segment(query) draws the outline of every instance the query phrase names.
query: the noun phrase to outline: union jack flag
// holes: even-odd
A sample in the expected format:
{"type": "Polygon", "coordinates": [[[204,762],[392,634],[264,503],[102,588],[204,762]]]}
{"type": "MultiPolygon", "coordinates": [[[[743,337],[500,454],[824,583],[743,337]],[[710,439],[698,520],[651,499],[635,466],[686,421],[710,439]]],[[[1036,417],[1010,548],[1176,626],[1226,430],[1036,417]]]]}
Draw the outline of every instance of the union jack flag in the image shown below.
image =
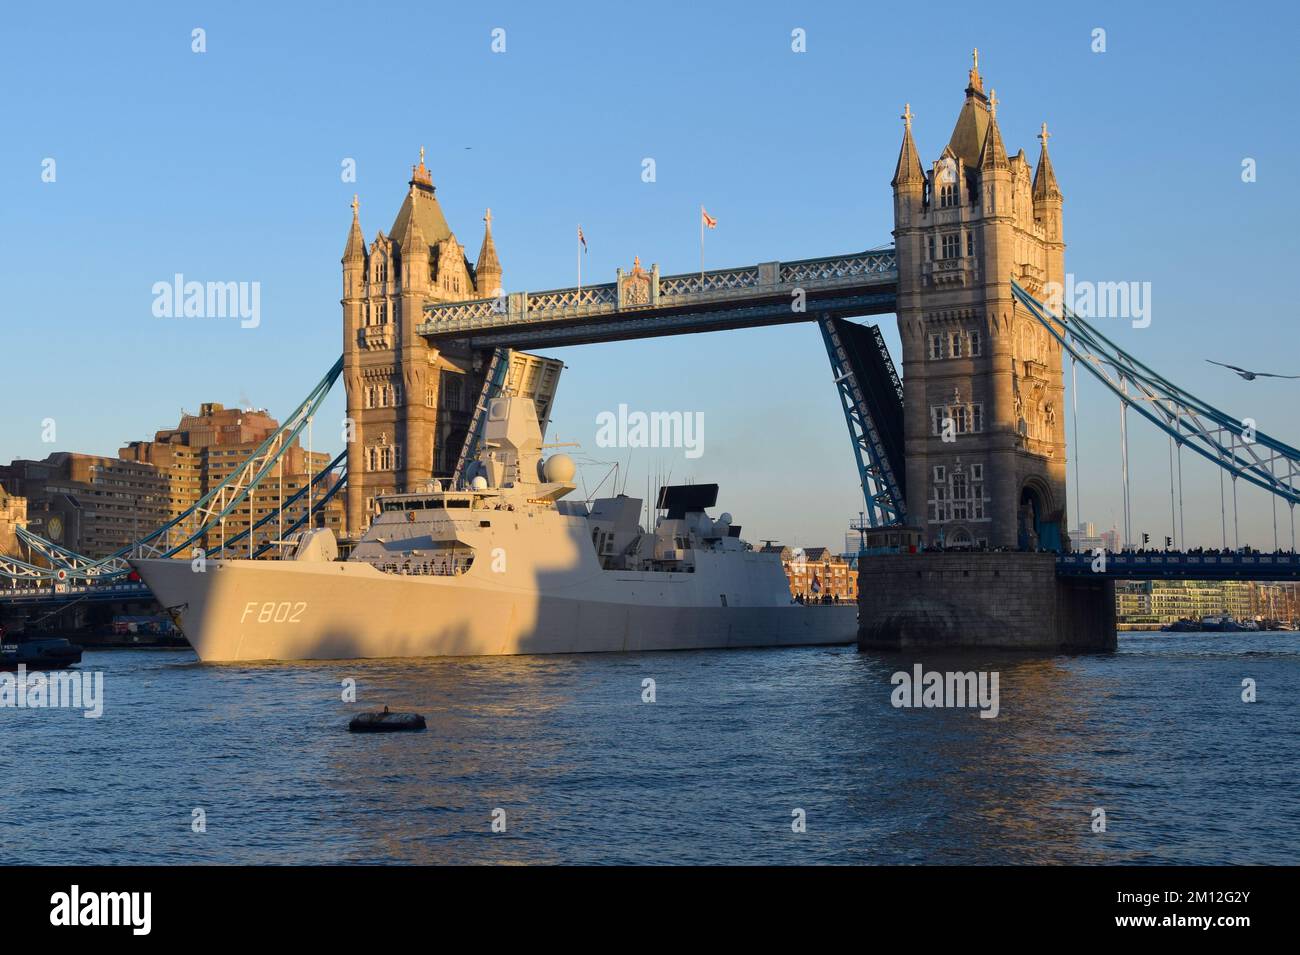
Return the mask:
{"type": "Polygon", "coordinates": [[[702,221],[705,226],[710,229],[715,229],[717,225],[717,219],[709,215],[701,205],[701,211],[702,221]]]}

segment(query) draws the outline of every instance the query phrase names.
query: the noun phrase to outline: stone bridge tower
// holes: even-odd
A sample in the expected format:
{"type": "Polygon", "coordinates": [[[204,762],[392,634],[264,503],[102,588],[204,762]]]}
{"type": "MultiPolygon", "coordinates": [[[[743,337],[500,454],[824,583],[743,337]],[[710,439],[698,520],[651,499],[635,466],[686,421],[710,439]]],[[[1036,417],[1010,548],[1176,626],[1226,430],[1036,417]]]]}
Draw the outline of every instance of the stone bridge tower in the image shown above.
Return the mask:
{"type": "Polygon", "coordinates": [[[432,348],[417,332],[425,304],[486,298],[498,293],[503,278],[488,217],[477,266],[470,262],[443,215],[421,148],[420,163],[413,167],[406,195],[388,234],[381,230],[367,247],[355,198],[351,225],[343,257],[344,381],[347,393],[347,413],[356,429],[348,446],[347,533],[354,538],[368,528],[374,497],[380,493],[418,489],[433,478],[451,473],[482,386],[483,356],[466,350],[432,348]]]}
{"type": "Polygon", "coordinates": [[[1012,279],[1043,301],[1051,283],[1064,283],[1063,201],[1048,154],[1046,123],[1037,167],[1032,172],[1023,150],[1008,158],[997,120],[997,94],[985,95],[975,52],[963,103],[949,141],[926,172],[913,140],[911,107],[905,109],[903,141],[893,181],[899,284],[897,313],[903,352],[904,420],[909,515],[930,544],[1024,548],[1069,546],[1065,533],[1066,464],[1062,348],[1012,297],[1012,279]]]}

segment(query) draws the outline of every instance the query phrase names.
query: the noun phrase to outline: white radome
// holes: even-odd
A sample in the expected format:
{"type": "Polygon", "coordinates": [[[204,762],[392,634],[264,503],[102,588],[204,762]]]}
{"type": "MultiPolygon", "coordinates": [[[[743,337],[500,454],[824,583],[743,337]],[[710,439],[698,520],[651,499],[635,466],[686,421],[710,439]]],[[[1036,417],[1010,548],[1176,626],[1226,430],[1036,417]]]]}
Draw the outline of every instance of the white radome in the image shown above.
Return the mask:
{"type": "Polygon", "coordinates": [[[566,454],[558,453],[546,459],[543,466],[543,477],[546,482],[565,484],[571,483],[576,473],[576,466],[572,458],[566,454]]]}

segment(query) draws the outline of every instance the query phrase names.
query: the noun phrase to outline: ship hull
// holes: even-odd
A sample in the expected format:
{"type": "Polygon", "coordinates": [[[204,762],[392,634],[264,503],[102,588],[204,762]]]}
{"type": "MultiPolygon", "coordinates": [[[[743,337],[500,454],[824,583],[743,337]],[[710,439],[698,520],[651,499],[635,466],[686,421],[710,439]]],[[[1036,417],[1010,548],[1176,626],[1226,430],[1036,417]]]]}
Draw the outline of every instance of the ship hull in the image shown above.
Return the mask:
{"type": "Polygon", "coordinates": [[[709,606],[693,574],[606,574],[598,585],[556,593],[495,583],[489,576],[429,577],[388,574],[355,562],[208,561],[202,574],[184,560],[142,560],[133,563],[162,605],[173,610],[187,639],[204,662],[237,662],[642,651],[847,644],[856,640],[856,608],[851,605],[724,606],[719,594],[709,606]]]}

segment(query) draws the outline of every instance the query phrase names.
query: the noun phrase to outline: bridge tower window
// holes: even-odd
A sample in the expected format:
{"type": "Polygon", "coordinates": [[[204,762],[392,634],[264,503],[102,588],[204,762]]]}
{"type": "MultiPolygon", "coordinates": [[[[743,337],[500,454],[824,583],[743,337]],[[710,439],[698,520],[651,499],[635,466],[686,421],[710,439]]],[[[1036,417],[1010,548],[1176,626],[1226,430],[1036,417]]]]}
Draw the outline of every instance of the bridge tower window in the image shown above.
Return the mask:
{"type": "Polygon", "coordinates": [[[949,410],[955,420],[957,433],[961,434],[968,433],[970,429],[969,415],[967,406],[960,406],[949,410]]]}
{"type": "Polygon", "coordinates": [[[959,233],[946,233],[942,237],[942,259],[950,259],[959,257],[959,233]]]}
{"type": "Polygon", "coordinates": [[[957,520],[967,520],[969,515],[969,488],[966,475],[960,471],[954,471],[951,477],[952,519],[957,520]]]}
{"type": "Polygon", "coordinates": [[[933,360],[941,359],[943,356],[943,335],[935,333],[930,336],[930,358],[933,360]]]}

